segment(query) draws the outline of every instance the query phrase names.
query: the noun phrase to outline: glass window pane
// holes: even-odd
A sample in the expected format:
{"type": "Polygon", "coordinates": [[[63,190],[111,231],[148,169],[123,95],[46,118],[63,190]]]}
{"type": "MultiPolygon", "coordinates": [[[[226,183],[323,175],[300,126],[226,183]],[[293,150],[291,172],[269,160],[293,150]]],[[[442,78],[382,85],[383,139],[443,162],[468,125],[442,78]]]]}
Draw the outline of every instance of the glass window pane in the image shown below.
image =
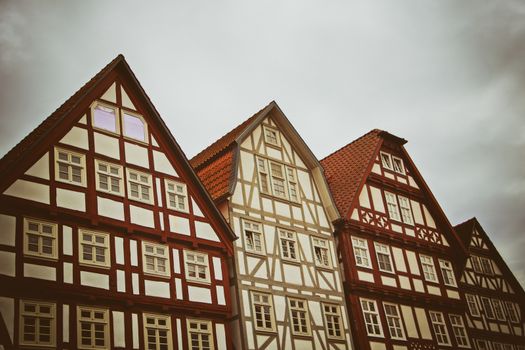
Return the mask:
{"type": "Polygon", "coordinates": [[[116,121],[115,110],[111,108],[103,107],[105,106],[98,105],[94,110],[94,125],[99,128],[107,130],[113,132],[117,132],[116,127],[116,121]]]}
{"type": "Polygon", "coordinates": [[[129,137],[139,140],[144,141],[145,139],[145,127],[143,121],[139,118],[135,116],[124,113],[124,134],[129,137]]]}

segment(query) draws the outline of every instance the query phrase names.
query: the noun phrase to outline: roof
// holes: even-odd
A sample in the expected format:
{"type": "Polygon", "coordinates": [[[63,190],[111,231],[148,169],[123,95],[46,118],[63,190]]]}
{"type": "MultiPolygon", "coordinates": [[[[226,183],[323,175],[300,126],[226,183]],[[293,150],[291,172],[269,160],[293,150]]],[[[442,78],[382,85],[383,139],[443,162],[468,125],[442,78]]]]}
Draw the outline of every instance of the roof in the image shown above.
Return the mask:
{"type": "Polygon", "coordinates": [[[477,221],[475,217],[472,218],[466,221],[455,226],[453,227],[465,246],[468,247],[477,221]]]}

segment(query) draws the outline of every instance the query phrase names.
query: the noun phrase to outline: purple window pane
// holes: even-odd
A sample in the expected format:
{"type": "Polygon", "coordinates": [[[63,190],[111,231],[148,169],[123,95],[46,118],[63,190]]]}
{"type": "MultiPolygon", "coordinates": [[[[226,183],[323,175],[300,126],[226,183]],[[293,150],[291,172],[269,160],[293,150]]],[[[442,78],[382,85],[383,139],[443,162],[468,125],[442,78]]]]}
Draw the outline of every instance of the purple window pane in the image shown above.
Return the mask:
{"type": "Polygon", "coordinates": [[[98,128],[104,129],[112,132],[116,132],[116,118],[114,109],[98,105],[94,111],[94,125],[98,128]]]}
{"type": "Polygon", "coordinates": [[[143,122],[140,118],[124,113],[124,132],[126,136],[142,141],[145,141],[145,127],[143,122]]]}

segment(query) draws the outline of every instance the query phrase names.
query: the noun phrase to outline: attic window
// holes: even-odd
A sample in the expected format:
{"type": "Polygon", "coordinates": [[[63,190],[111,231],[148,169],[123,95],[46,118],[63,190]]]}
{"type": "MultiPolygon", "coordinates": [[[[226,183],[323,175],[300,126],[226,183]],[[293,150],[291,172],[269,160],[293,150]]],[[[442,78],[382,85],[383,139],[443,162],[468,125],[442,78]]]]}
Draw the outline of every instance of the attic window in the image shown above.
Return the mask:
{"type": "Polygon", "coordinates": [[[392,156],[393,164],[394,171],[396,172],[404,175],[405,173],[405,171],[402,159],[394,156],[392,156]]]}
{"type": "Polygon", "coordinates": [[[387,153],[381,152],[380,151],[380,155],[383,167],[389,170],[393,170],[392,161],[391,155],[387,153]]]}
{"type": "Polygon", "coordinates": [[[99,102],[94,103],[91,110],[93,127],[100,129],[109,131],[115,133],[119,133],[118,127],[117,108],[106,104],[103,104],[99,102]]]}
{"type": "Polygon", "coordinates": [[[137,140],[144,142],[146,142],[147,133],[147,126],[145,122],[141,116],[127,111],[122,111],[123,126],[123,130],[124,136],[137,140]]]}
{"type": "Polygon", "coordinates": [[[264,134],[265,142],[271,145],[278,146],[280,146],[280,142],[279,138],[278,131],[274,129],[267,126],[264,126],[264,134]]]}

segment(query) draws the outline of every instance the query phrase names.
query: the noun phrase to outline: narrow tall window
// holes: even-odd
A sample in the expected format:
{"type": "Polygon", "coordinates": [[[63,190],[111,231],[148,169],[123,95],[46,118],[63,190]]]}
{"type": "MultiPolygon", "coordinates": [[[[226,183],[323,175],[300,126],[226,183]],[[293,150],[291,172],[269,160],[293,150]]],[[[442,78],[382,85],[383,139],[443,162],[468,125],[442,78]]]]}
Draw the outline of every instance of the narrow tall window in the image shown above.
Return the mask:
{"type": "Polygon", "coordinates": [[[365,322],[366,329],[369,336],[383,336],[382,328],[381,326],[379,314],[377,308],[376,302],[372,300],[360,299],[363,315],[365,322]]]}
{"type": "Polygon", "coordinates": [[[451,315],[453,314],[449,315],[449,316],[454,336],[459,347],[465,347],[469,349],[470,345],[462,317],[459,315],[451,315]]]}
{"type": "Polygon", "coordinates": [[[105,130],[114,133],[119,133],[119,127],[118,108],[107,104],[103,104],[99,102],[95,102],[91,107],[92,121],[93,127],[99,129],[105,130]]]}
{"type": "Polygon", "coordinates": [[[89,231],[80,228],[79,233],[79,259],[80,263],[85,264],[106,267],[110,267],[110,262],[109,235],[105,233],[89,231]]]}
{"type": "Polygon", "coordinates": [[[404,175],[405,173],[405,171],[402,159],[394,156],[392,156],[392,162],[394,171],[396,172],[404,175]]]}
{"type": "Polygon", "coordinates": [[[484,313],[485,311],[485,316],[490,319],[494,319],[495,317],[494,311],[491,303],[490,299],[485,297],[481,297],[481,303],[483,307],[484,313]]]}
{"type": "Polygon", "coordinates": [[[257,330],[270,331],[275,331],[274,321],[274,317],[273,304],[270,294],[256,292],[252,292],[252,296],[253,308],[255,327],[257,330]]]}
{"type": "Polygon", "coordinates": [[[482,272],[480,261],[480,258],[474,255],[470,257],[471,263],[472,266],[474,271],[479,273],[482,272]]]}
{"type": "Polygon", "coordinates": [[[83,349],[109,349],[110,345],[109,338],[109,311],[106,309],[95,309],[95,308],[79,306],[77,309],[77,315],[78,321],[77,334],[78,348],[83,349]]]}
{"type": "Polygon", "coordinates": [[[296,241],[296,236],[295,232],[288,231],[281,229],[279,229],[280,244],[282,257],[284,259],[297,261],[298,259],[297,251],[296,246],[297,242],[296,241]]]}
{"type": "Polygon", "coordinates": [[[457,287],[457,286],[451,262],[446,260],[439,259],[439,263],[441,270],[443,278],[444,284],[448,286],[457,287]]]}
{"type": "Polygon", "coordinates": [[[434,312],[430,311],[430,317],[438,345],[450,345],[450,340],[442,312],[434,312]]]}
{"type": "Polygon", "coordinates": [[[286,190],[285,177],[283,169],[283,165],[275,162],[270,162],[271,178],[272,183],[273,195],[283,198],[287,198],[286,190]]]}
{"type": "Polygon", "coordinates": [[[343,328],[342,323],[340,307],[338,305],[330,304],[323,304],[323,308],[326,328],[327,332],[327,337],[333,339],[340,339],[344,338],[343,328]]]}
{"type": "Polygon", "coordinates": [[[37,301],[20,300],[20,332],[19,337],[20,341],[20,345],[35,346],[55,346],[56,342],[56,304],[37,301]]]}
{"type": "Polygon", "coordinates": [[[151,175],[127,168],[128,192],[128,197],[131,199],[151,204],[153,202],[152,193],[152,180],[151,175]]]}
{"type": "Polygon", "coordinates": [[[390,335],[392,339],[405,339],[404,331],[399,311],[397,305],[388,303],[383,303],[385,314],[390,335]]]}
{"type": "Polygon", "coordinates": [[[290,315],[292,326],[292,333],[296,335],[310,335],[310,322],[307,304],[306,300],[298,299],[293,299],[288,299],[289,303],[290,315]]]}
{"type": "Polygon", "coordinates": [[[492,275],[494,274],[491,261],[490,259],[485,258],[481,257],[483,258],[480,258],[482,270],[484,274],[492,275]]]}
{"type": "Polygon", "coordinates": [[[328,247],[329,244],[327,240],[312,237],[314,251],[315,263],[317,266],[326,267],[331,267],[330,261],[330,257],[328,247]]]}
{"type": "Polygon", "coordinates": [[[55,148],[55,159],[56,163],[55,170],[55,180],[62,182],[83,186],[86,184],[85,165],[85,155],[67,150],[63,149],[55,148]]]}
{"type": "Polygon", "coordinates": [[[24,218],[24,254],[34,256],[46,258],[56,259],[58,255],[57,250],[57,224],[42,221],[28,218],[24,218]]]}
{"type": "Polygon", "coordinates": [[[267,126],[263,126],[264,132],[264,134],[265,142],[271,145],[276,146],[280,146],[280,143],[278,131],[274,129],[267,126]]]}
{"type": "Polygon", "coordinates": [[[405,224],[413,225],[414,224],[413,219],[412,212],[409,199],[405,197],[401,196],[398,196],[400,205],[402,220],[405,224]]]}
{"type": "Polygon", "coordinates": [[[266,160],[261,158],[257,158],[257,162],[259,177],[259,187],[261,192],[264,193],[268,194],[270,193],[269,188],[267,162],[266,160]]]}
{"type": "Polygon", "coordinates": [[[389,216],[392,220],[401,221],[399,210],[397,202],[396,195],[393,194],[385,191],[385,196],[387,204],[389,215],[389,216]]]}
{"type": "Polygon", "coordinates": [[[286,167],[287,179],[289,194],[290,201],[291,200],[297,202],[299,199],[298,189],[297,182],[297,178],[296,174],[295,169],[290,167],[286,167]]]}
{"type": "Polygon", "coordinates": [[[124,136],[137,140],[144,142],[147,142],[147,125],[144,120],[140,115],[126,111],[122,111],[123,126],[123,130],[124,136]]]}
{"type": "Polygon", "coordinates": [[[479,317],[480,316],[480,312],[475,298],[474,295],[469,294],[465,294],[465,296],[469,310],[470,314],[475,317],[479,317]]]}
{"type": "Polygon", "coordinates": [[[489,348],[488,344],[486,340],[479,340],[479,338],[476,342],[478,350],[489,350],[489,348]]]}
{"type": "Polygon", "coordinates": [[[425,280],[431,282],[435,282],[437,283],[438,281],[434,264],[432,257],[424,255],[420,255],[420,259],[424,275],[425,280]]]}
{"type": "Polygon", "coordinates": [[[121,196],[123,195],[123,187],[122,183],[123,175],[123,170],[122,166],[99,160],[95,160],[96,174],[96,187],[98,191],[100,191],[118,195],[121,196]]]}
{"type": "Polygon", "coordinates": [[[501,301],[497,299],[492,299],[493,309],[494,307],[494,313],[496,318],[501,321],[505,321],[506,320],[505,315],[503,310],[503,306],[501,301]]]}
{"type": "Polygon", "coordinates": [[[385,272],[393,273],[394,271],[391,258],[390,249],[387,245],[376,243],[374,244],[375,247],[379,270],[385,272]]]}
{"type": "Polygon", "coordinates": [[[519,321],[518,315],[516,309],[516,307],[514,303],[509,301],[506,301],[505,304],[507,311],[509,319],[511,322],[518,323],[519,321]]]}
{"type": "Polygon", "coordinates": [[[170,180],[166,180],[165,182],[167,198],[167,204],[168,208],[182,212],[188,212],[189,210],[188,203],[188,199],[187,188],[186,184],[170,180]]]}
{"type": "Polygon", "coordinates": [[[169,250],[167,246],[152,243],[143,241],[142,243],[143,261],[143,269],[144,273],[162,276],[170,276],[169,250]]]}
{"type": "Polygon", "coordinates": [[[148,314],[143,314],[144,334],[145,344],[145,348],[149,350],[166,350],[172,348],[171,329],[171,323],[170,316],[166,315],[148,314]]]}
{"type": "Polygon", "coordinates": [[[244,231],[245,241],[245,247],[247,251],[251,252],[264,254],[265,250],[264,249],[264,241],[262,231],[262,224],[254,222],[245,220],[243,220],[244,231]]]}
{"type": "Polygon", "coordinates": [[[207,254],[191,251],[184,250],[185,263],[186,269],[186,279],[191,281],[198,282],[210,283],[209,264],[209,260],[207,254]]]}
{"type": "Polygon", "coordinates": [[[356,265],[360,267],[372,268],[370,261],[370,257],[368,247],[367,240],[360,238],[352,237],[352,241],[354,256],[356,261],[356,265]]]}
{"type": "Polygon", "coordinates": [[[191,350],[212,350],[214,347],[213,341],[212,322],[205,320],[187,319],[187,325],[189,344],[191,350]]]}
{"type": "Polygon", "coordinates": [[[388,169],[389,170],[393,170],[392,161],[391,155],[387,153],[381,152],[380,153],[381,161],[384,168],[388,169]]]}

